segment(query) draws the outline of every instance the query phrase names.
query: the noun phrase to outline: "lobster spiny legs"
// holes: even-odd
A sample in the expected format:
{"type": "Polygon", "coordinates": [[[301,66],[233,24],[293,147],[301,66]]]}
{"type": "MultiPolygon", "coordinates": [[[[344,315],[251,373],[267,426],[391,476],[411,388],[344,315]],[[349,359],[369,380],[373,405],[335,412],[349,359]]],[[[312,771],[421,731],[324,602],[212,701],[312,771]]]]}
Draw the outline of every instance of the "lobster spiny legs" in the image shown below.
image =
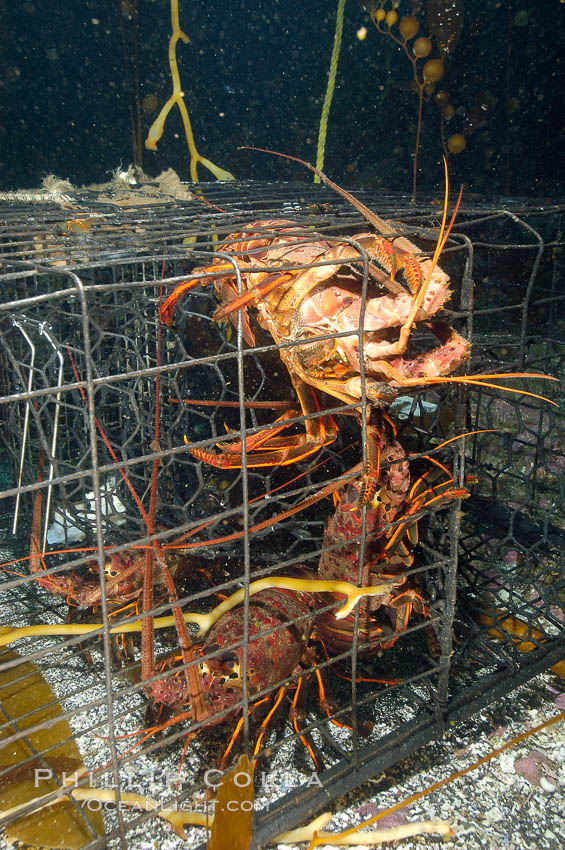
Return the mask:
{"type": "Polygon", "coordinates": [[[303,745],[308,752],[314,764],[316,771],[321,772],[325,769],[325,763],[309,732],[304,727],[306,723],[307,676],[305,675],[298,679],[296,686],[295,694],[291,704],[289,715],[294,729],[303,745]]]}
{"type": "Polygon", "coordinates": [[[280,705],[287,690],[287,686],[281,686],[278,691],[273,704],[270,709],[267,715],[262,721],[253,754],[254,760],[257,759],[262,748],[265,735],[269,724],[280,705]]]}
{"type": "MultiPolygon", "coordinates": [[[[298,377],[292,376],[303,415],[310,417],[304,420],[305,429],[304,433],[283,438],[278,438],[272,435],[279,433],[286,425],[282,424],[274,429],[270,428],[246,438],[247,462],[248,467],[258,467],[291,464],[316,452],[335,441],[338,432],[336,423],[330,415],[319,413],[320,409],[315,391],[298,377]]],[[[228,444],[218,444],[219,452],[195,448],[189,450],[194,457],[211,465],[221,468],[242,468],[241,440],[228,444]]],[[[281,422],[292,417],[295,411],[288,411],[277,421],[281,422]]],[[[185,444],[189,442],[185,436],[185,444]]]]}
{"type": "MultiPolygon", "coordinates": [[[[232,734],[229,742],[221,758],[218,768],[220,771],[224,770],[230,754],[243,728],[244,722],[244,716],[240,717],[232,734]]],[[[269,697],[265,697],[257,702],[251,707],[251,711],[269,701],[269,697]]],[[[281,700],[278,700],[268,713],[266,720],[267,722],[272,716],[281,700]]],[[[283,695],[285,689],[282,687],[283,695]]],[[[263,729],[263,723],[261,727],[263,729]]],[[[257,750],[257,745],[255,749],[257,750]]]]}
{"type": "Polygon", "coordinates": [[[398,547],[402,547],[404,539],[407,535],[411,547],[416,545],[418,541],[417,520],[413,519],[415,515],[425,510],[427,513],[447,507],[451,502],[468,498],[470,494],[466,488],[453,487],[453,479],[429,488],[415,495],[419,485],[425,478],[424,475],[412,486],[409,498],[409,504],[405,514],[396,520],[398,525],[389,538],[382,552],[375,560],[373,564],[388,557],[392,553],[397,551],[398,547]]]}
{"type": "Polygon", "coordinates": [[[167,298],[160,309],[160,317],[164,324],[169,327],[173,326],[173,316],[179,301],[189,292],[197,287],[207,283],[212,282],[213,278],[208,277],[215,273],[233,271],[233,264],[227,263],[217,263],[199,270],[199,276],[190,278],[178,285],[167,298]]]}
{"type": "Polygon", "coordinates": [[[242,309],[251,304],[257,305],[263,298],[275,289],[292,280],[295,274],[284,273],[275,275],[265,275],[266,283],[258,283],[239,296],[235,297],[230,303],[225,304],[217,310],[214,316],[215,321],[228,317],[232,313],[242,309]]]}
{"type": "MultiPolygon", "coordinates": [[[[329,692],[326,678],[322,670],[317,667],[314,671],[317,683],[320,706],[332,724],[336,725],[339,728],[345,728],[352,731],[354,725],[352,717],[348,714],[340,714],[344,719],[341,721],[334,716],[337,711],[337,706],[335,701],[329,692]]],[[[361,722],[357,721],[357,727],[358,731],[361,736],[366,737],[371,733],[373,726],[372,722],[361,722]]]]}

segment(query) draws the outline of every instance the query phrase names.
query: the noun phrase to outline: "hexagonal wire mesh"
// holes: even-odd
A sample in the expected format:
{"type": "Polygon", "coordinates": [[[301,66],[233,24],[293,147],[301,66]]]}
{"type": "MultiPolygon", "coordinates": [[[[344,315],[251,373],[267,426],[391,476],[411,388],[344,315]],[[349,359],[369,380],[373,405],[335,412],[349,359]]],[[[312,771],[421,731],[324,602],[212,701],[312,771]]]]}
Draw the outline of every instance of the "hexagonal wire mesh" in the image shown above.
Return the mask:
{"type": "MultiPolygon", "coordinates": [[[[264,332],[250,349],[229,326],[211,321],[218,302],[209,288],[194,289],[175,313],[176,331],[159,326],[159,299],[196,267],[211,263],[220,240],[256,219],[291,218],[304,226],[306,241],[320,235],[331,244],[367,229],[356,212],[325,189],[302,185],[219,184],[205,188],[212,208],[197,201],[121,210],[82,198],[72,214],[53,206],[5,205],[1,215],[2,303],[0,315],[4,562],[1,575],[3,621],[10,626],[102,622],[95,637],[29,636],[1,665],[25,683],[32,660],[53,688],[95,785],[157,796],[161,807],[199,807],[207,770],[217,766],[237,718],[197,723],[178,780],[176,775],[189,722],[186,717],[152,736],[128,737],[169,717],[150,718],[139,671],[139,637],[112,638],[108,624],[137,620],[146,550],[158,539],[184,611],[208,611],[224,596],[260,577],[287,573],[300,564],[315,573],[323,545],[324,524],[335,509],[328,498],[276,523],[274,519],[350,469],[362,459],[365,431],[348,415],[352,408],[328,396],[324,401],[341,425],[338,440],[317,454],[288,466],[218,470],[194,459],[183,440],[210,449],[230,429],[248,436],[295,402],[291,384],[271,338],[264,332]],[[121,552],[129,583],[106,587],[121,552]],[[33,512],[41,519],[33,561],[28,560],[33,512]]],[[[469,499],[421,519],[415,561],[407,570],[408,580],[429,605],[429,615],[414,616],[393,646],[352,667],[358,644],[336,658],[304,652],[302,669],[280,669],[265,658],[264,685],[271,697],[290,676],[289,694],[259,758],[255,847],[308,818],[329,802],[439,734],[445,722],[463,718],[563,657],[563,430],[558,407],[495,389],[445,385],[413,392],[392,408],[414,478],[430,464],[421,455],[464,430],[495,429],[451,444],[437,455],[461,482],[464,462],[476,481],[469,499]],[[306,724],[325,767],[312,782],[312,764],[286,718],[298,677],[315,663],[330,673],[336,717],[353,716],[353,732],[330,723],[312,692],[305,705],[306,724]]],[[[563,366],[561,293],[558,289],[562,209],[495,210],[477,203],[462,208],[441,262],[455,287],[446,315],[474,345],[471,372],[524,370],[560,375],[563,366]]],[[[437,215],[398,196],[366,199],[383,216],[402,222],[424,249],[431,249],[437,215]]],[[[133,847],[150,814],[108,807],[103,837],[86,824],[85,845],[133,847]]],[[[19,718],[3,711],[3,744],[24,740],[27,746],[17,770],[50,769],[49,745],[31,738],[24,701],[19,718]]],[[[256,697],[242,689],[243,743],[257,737],[256,697]]],[[[156,656],[178,655],[178,636],[171,625],[155,637],[156,656]]],[[[156,578],[154,604],[160,617],[171,612],[171,601],[163,580],[156,578]]],[[[519,386],[556,397],[555,385],[530,378],[519,386]]],[[[0,785],[14,785],[14,764],[2,761],[0,785]]],[[[240,610],[243,624],[250,616],[248,599],[240,610]]]]}

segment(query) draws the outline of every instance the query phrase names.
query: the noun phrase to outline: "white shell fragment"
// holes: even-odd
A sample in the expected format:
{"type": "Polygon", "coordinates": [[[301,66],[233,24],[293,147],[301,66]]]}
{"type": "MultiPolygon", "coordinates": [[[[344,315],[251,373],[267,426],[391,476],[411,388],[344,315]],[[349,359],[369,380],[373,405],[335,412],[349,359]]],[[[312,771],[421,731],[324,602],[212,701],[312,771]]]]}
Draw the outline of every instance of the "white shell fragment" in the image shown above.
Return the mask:
{"type": "MultiPolygon", "coordinates": [[[[390,406],[390,414],[400,419],[406,419],[410,414],[414,401],[414,397],[401,395],[396,397],[390,406]]],[[[416,416],[421,413],[433,415],[437,410],[438,405],[420,398],[415,409],[416,416]]]]}
{"type": "MultiPolygon", "coordinates": [[[[84,539],[86,535],[83,529],[83,524],[90,524],[94,530],[96,521],[95,504],[95,496],[93,491],[88,491],[83,501],[73,504],[74,512],[66,512],[60,508],[56,508],[53,521],[48,530],[47,537],[47,544],[71,543],[78,542],[84,539]]],[[[100,486],[101,502],[101,514],[110,522],[119,525],[125,523],[125,517],[121,516],[127,509],[115,493],[116,481],[116,476],[109,476],[106,481],[102,481],[100,486]]],[[[103,528],[107,527],[108,523],[103,523],[103,528]]]]}
{"type": "Polygon", "coordinates": [[[539,782],[540,787],[545,791],[549,793],[554,793],[557,789],[557,785],[553,781],[546,777],[542,776],[539,782]]]}

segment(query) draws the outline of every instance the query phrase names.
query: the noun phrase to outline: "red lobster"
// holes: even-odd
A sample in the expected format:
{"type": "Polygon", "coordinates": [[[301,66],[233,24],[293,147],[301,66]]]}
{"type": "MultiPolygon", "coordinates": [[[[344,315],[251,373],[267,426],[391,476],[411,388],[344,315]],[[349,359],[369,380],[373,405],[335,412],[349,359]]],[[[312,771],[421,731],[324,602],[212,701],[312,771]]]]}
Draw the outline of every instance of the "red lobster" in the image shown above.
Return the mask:
{"type": "MultiPolygon", "coordinates": [[[[465,489],[455,488],[451,475],[437,487],[426,487],[427,472],[411,483],[408,459],[393,430],[384,424],[371,435],[380,452],[379,488],[366,510],[364,559],[360,574],[358,561],[363,517],[358,505],[361,482],[355,478],[348,484],[334,514],[327,523],[317,577],[322,580],[343,581],[380,588],[379,594],[360,601],[358,638],[362,658],[390,648],[407,627],[412,610],[425,616],[428,607],[405,573],[413,561],[412,549],[417,541],[416,520],[421,515],[469,494],[465,489]]],[[[322,644],[326,656],[336,655],[351,649],[355,619],[354,612],[339,620],[330,609],[317,614],[317,610],[342,600],[339,593],[320,595],[304,591],[269,589],[250,598],[247,669],[247,686],[252,712],[269,703],[268,691],[276,690],[276,696],[262,722],[254,753],[258,756],[269,721],[282,700],[291,680],[297,681],[290,712],[293,726],[319,769],[323,762],[304,726],[304,705],[307,681],[313,673],[303,668],[313,668],[323,709],[337,725],[350,726],[346,715],[341,723],[332,716],[335,706],[317,664],[321,654],[317,645],[322,644]]],[[[240,709],[242,695],[243,649],[246,639],[243,608],[239,606],[222,615],[209,632],[202,646],[196,648],[204,711],[201,719],[207,727],[236,716],[240,709]]],[[[165,677],[156,681],[147,689],[151,697],[180,713],[164,725],[176,723],[187,715],[185,710],[190,700],[184,679],[167,663],[165,677]]],[[[224,765],[243,724],[241,716],[220,765],[224,765]]],[[[360,723],[362,732],[367,733],[368,727],[360,723]]]]}
{"type": "MultiPolygon", "coordinates": [[[[418,541],[416,516],[445,506],[452,501],[469,496],[467,489],[454,487],[452,478],[441,464],[448,478],[436,487],[426,487],[427,472],[412,482],[406,453],[394,435],[388,438],[384,429],[375,429],[372,438],[381,450],[377,490],[366,508],[363,562],[360,568],[360,542],[362,538],[362,514],[359,508],[361,483],[355,479],[346,486],[336,511],[327,522],[318,573],[319,579],[347,581],[367,587],[390,582],[390,591],[381,595],[364,599],[359,603],[358,636],[360,658],[376,654],[392,646],[406,628],[413,609],[420,615],[427,615],[426,604],[416,589],[410,586],[406,571],[414,561],[413,549],[418,541]]],[[[355,612],[338,621],[330,610],[318,616],[316,621],[318,633],[329,653],[336,654],[351,650],[355,625],[355,612]]],[[[338,597],[327,595],[324,602],[338,601],[338,597]]]]}
{"type": "MultiPolygon", "coordinates": [[[[96,608],[100,605],[102,594],[98,561],[90,561],[79,571],[56,573],[45,571],[44,558],[41,547],[42,493],[39,489],[35,496],[29,559],[31,572],[42,587],[52,594],[64,597],[70,607],[96,608]]],[[[116,553],[111,553],[104,564],[104,574],[105,594],[111,610],[120,609],[139,600],[143,592],[144,567],[147,557],[147,549],[131,549],[116,553]]],[[[158,599],[157,605],[166,600],[167,587],[160,574],[153,583],[158,599]]],[[[178,566],[179,556],[167,554],[168,569],[174,574],[178,566]]],[[[42,480],[43,455],[41,453],[38,483],[42,480]]]]}
{"type": "MultiPolygon", "coordinates": [[[[252,711],[271,705],[261,724],[254,751],[256,757],[260,751],[269,722],[279,706],[290,684],[294,682],[295,692],[290,712],[294,728],[311,755],[316,766],[321,768],[323,763],[308,733],[303,730],[304,722],[303,698],[305,677],[302,668],[316,663],[315,653],[309,645],[315,614],[315,604],[312,594],[282,589],[260,591],[250,600],[247,645],[247,687],[252,711]],[[276,686],[274,701],[270,693],[276,686]]],[[[237,716],[241,711],[243,664],[243,647],[246,642],[243,611],[241,606],[222,615],[210,631],[201,647],[195,647],[199,659],[198,667],[204,712],[200,719],[208,726],[216,725],[237,716]]],[[[166,722],[164,726],[174,725],[191,714],[184,709],[191,703],[185,680],[176,669],[146,688],[151,698],[181,713],[166,722]]],[[[220,763],[222,769],[243,726],[241,715],[220,763]]],[[[324,693],[321,677],[317,671],[320,693],[324,693]]],[[[189,733],[190,740],[197,733],[189,733]]]]}
{"type": "MultiPolygon", "coordinates": [[[[218,261],[202,269],[174,289],[162,306],[161,316],[165,324],[171,326],[179,300],[195,287],[213,281],[222,304],[214,318],[229,318],[235,324],[236,311],[241,311],[244,338],[251,347],[256,342],[246,309],[256,307],[258,324],[272,335],[295,388],[304,420],[305,433],[284,438],[276,436],[295,411],[284,414],[279,427],[266,429],[246,439],[247,463],[250,467],[292,463],[335,441],[338,426],[330,415],[322,413],[316,390],[321,390],[348,404],[357,404],[362,397],[361,371],[365,372],[365,398],[378,407],[392,402],[400,388],[458,381],[483,385],[482,375],[448,378],[469,356],[470,344],[446,323],[434,318],[450,296],[449,277],[437,264],[454,220],[446,227],[448,185],[447,172],[444,214],[433,259],[421,258],[418,247],[398,233],[396,229],[303,160],[271,151],[264,151],[302,163],[353,204],[381,235],[362,233],[336,244],[307,234],[303,225],[287,220],[265,220],[253,222],[246,231],[229,235],[220,248],[233,256],[233,262],[218,261]],[[439,339],[440,346],[412,357],[405,355],[413,324],[422,322],[439,339]],[[363,274],[366,267],[369,275],[367,299],[363,311],[363,274]],[[236,265],[243,289],[237,293],[236,265]]],[[[241,467],[241,442],[220,442],[219,451],[191,448],[193,456],[219,468],[241,467]]],[[[376,446],[368,445],[364,486],[360,494],[361,503],[368,504],[377,485],[376,446]]],[[[504,377],[520,377],[523,373],[509,373],[504,377]]]]}
{"type": "MultiPolygon", "coordinates": [[[[244,339],[252,346],[255,341],[246,308],[252,303],[258,311],[258,322],[280,346],[280,355],[288,370],[304,415],[317,414],[321,408],[315,390],[321,390],[351,405],[361,399],[359,326],[362,304],[361,288],[363,259],[356,252],[363,250],[369,258],[371,294],[367,300],[363,326],[363,350],[367,398],[379,405],[392,401],[400,387],[426,384],[452,372],[468,358],[469,346],[453,329],[438,320],[427,324],[442,344],[435,349],[408,359],[404,354],[413,322],[430,320],[449,298],[448,276],[430,260],[416,260],[417,247],[400,237],[396,244],[373,234],[359,234],[350,242],[334,244],[305,235],[303,226],[287,220],[255,221],[247,232],[230,235],[221,249],[233,254],[242,273],[244,293],[237,297],[235,277],[219,277],[234,267],[222,261],[200,270],[198,276],[178,285],[162,306],[161,317],[169,326],[181,296],[204,282],[214,280],[222,305],[215,318],[234,317],[236,309],[243,312],[244,339]],[[277,271],[277,267],[308,263],[324,263],[301,271],[277,271]],[[407,289],[394,278],[402,272],[407,289]],[[345,333],[342,337],[323,339],[326,334],[345,333]],[[392,277],[376,267],[377,261],[392,277]],[[390,338],[398,328],[398,340],[390,338]]],[[[330,415],[319,415],[306,419],[304,434],[282,438],[275,436],[285,425],[246,438],[247,461],[250,466],[289,464],[336,440],[337,426],[330,415]]],[[[218,452],[195,449],[191,452],[198,458],[217,467],[232,468],[241,466],[241,442],[221,442],[218,452]]],[[[281,417],[281,423],[297,413],[292,410],[281,417]]],[[[373,453],[369,450],[369,473],[373,468],[373,453]]]]}

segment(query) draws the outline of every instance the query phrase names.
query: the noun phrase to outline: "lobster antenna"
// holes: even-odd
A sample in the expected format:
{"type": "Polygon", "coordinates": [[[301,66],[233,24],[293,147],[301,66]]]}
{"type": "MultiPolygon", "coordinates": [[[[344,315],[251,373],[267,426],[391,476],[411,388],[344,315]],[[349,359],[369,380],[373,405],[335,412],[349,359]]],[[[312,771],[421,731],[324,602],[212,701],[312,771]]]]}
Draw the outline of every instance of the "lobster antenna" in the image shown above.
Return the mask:
{"type": "Polygon", "coordinates": [[[297,162],[309,169],[316,175],[327,185],[343,197],[352,204],[370,224],[384,236],[388,237],[396,235],[394,229],[383,219],[373,212],[365,205],[353,195],[339,186],[327,177],[324,173],[308,162],[298,157],[272,150],[251,146],[238,146],[238,150],[246,149],[266,153],[297,162]]]}

